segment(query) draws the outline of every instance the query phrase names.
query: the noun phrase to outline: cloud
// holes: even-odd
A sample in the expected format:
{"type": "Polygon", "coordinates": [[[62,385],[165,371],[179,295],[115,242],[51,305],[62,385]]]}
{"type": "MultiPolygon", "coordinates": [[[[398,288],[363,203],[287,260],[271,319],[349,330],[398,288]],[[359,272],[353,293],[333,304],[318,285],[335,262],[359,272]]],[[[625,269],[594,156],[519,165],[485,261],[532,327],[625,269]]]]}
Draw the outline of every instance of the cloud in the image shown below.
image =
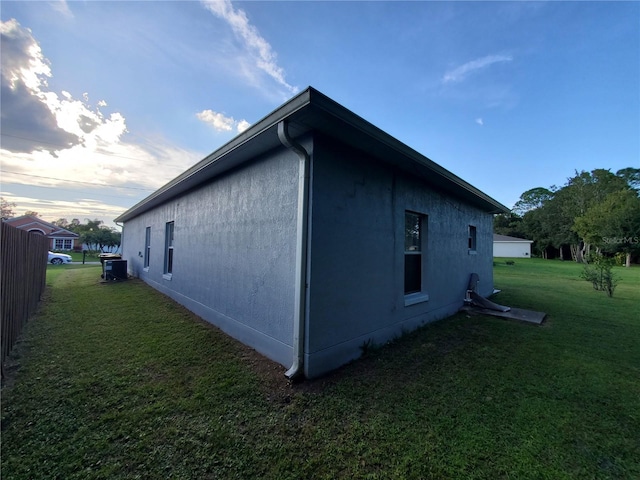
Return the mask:
{"type": "Polygon", "coordinates": [[[56,218],[54,207],[63,199],[70,210],[77,204],[79,213],[68,215],[78,217],[83,215],[82,199],[93,198],[91,208],[97,213],[103,197],[118,198],[109,202],[122,204],[114,217],[191,166],[202,157],[201,153],[180,148],[168,142],[163,137],[149,139],[133,135],[128,131],[125,116],[118,112],[104,113],[99,109],[107,106],[106,100],[100,100],[95,108],[90,106],[87,91],[78,100],[66,90],[61,90],[59,94],[49,89],[47,80],[53,76],[50,64],[30,30],[21,26],[15,19],[0,23],[0,29],[2,44],[0,150],[2,161],[2,188],[20,189],[21,202],[27,205],[27,199],[31,198],[28,208],[56,218]],[[32,198],[24,190],[35,188],[48,189],[49,197],[34,193],[32,198]]]}
{"type": "MultiPolygon", "coordinates": [[[[99,109],[92,109],[89,105],[89,93],[82,93],[82,100],[76,99],[68,91],[62,90],[59,95],[48,89],[47,79],[52,77],[49,61],[45,58],[39,45],[28,28],[23,28],[15,19],[0,24],[2,47],[1,101],[2,105],[0,124],[2,139],[0,148],[16,153],[30,153],[40,151],[47,151],[57,158],[65,150],[78,146],[93,148],[119,142],[127,131],[125,119],[120,113],[112,113],[107,117],[99,109]]],[[[98,106],[106,106],[106,102],[100,101],[98,106]]]]}
{"type": "Polygon", "coordinates": [[[50,2],[51,7],[59,13],[60,13],[66,17],[71,18],[75,17],[74,16],[70,9],[66,0],[55,0],[50,2]]]}
{"type": "Polygon", "coordinates": [[[22,28],[16,20],[12,19],[5,22],[0,22],[0,39],[2,51],[1,62],[0,99],[2,106],[0,117],[0,130],[2,134],[2,148],[20,152],[29,152],[35,150],[45,150],[54,151],[61,148],[68,148],[81,142],[80,138],[72,132],[67,131],[59,126],[55,114],[47,104],[44,90],[47,86],[47,78],[52,76],[50,68],[38,44],[33,37],[29,29],[22,28]]]}
{"type": "Polygon", "coordinates": [[[244,131],[252,125],[245,120],[236,121],[233,117],[228,117],[221,113],[215,112],[209,109],[196,114],[197,118],[206,123],[211,125],[215,130],[220,132],[225,131],[231,131],[235,128],[239,134],[244,131]]]}
{"type": "Polygon", "coordinates": [[[251,125],[250,123],[245,120],[242,120],[237,123],[237,130],[240,134],[241,133],[248,129],[251,125]]]}
{"type": "Polygon", "coordinates": [[[481,118],[477,118],[475,121],[478,125],[483,126],[484,124],[483,119],[481,118]]]}
{"type": "Polygon", "coordinates": [[[18,205],[14,210],[16,216],[21,215],[26,211],[36,211],[43,220],[54,221],[60,218],[66,218],[70,220],[77,217],[83,224],[86,219],[97,219],[101,220],[108,226],[114,226],[112,220],[122,213],[122,207],[112,203],[107,203],[88,198],[79,198],[73,201],[63,200],[52,200],[43,196],[28,197],[5,192],[5,199],[18,205]]]}
{"type": "MultiPolygon", "coordinates": [[[[289,84],[285,79],[285,72],[277,63],[277,56],[270,45],[261,35],[255,26],[251,25],[245,11],[241,9],[235,9],[229,0],[202,0],[202,4],[212,13],[226,22],[232,29],[234,33],[242,42],[251,60],[251,66],[263,72],[280,85],[286,89],[288,93],[293,94],[297,93],[298,88],[289,84]]],[[[243,59],[239,59],[241,64],[243,59]]]]}
{"type": "Polygon", "coordinates": [[[196,114],[198,119],[213,126],[214,129],[218,131],[231,131],[235,122],[233,118],[224,116],[223,114],[215,112],[211,110],[205,110],[196,114]]]}
{"type": "Polygon", "coordinates": [[[442,83],[460,82],[464,80],[468,75],[479,70],[486,68],[495,63],[508,62],[513,60],[512,56],[504,55],[490,55],[468,62],[448,72],[446,72],[442,79],[442,83]]]}

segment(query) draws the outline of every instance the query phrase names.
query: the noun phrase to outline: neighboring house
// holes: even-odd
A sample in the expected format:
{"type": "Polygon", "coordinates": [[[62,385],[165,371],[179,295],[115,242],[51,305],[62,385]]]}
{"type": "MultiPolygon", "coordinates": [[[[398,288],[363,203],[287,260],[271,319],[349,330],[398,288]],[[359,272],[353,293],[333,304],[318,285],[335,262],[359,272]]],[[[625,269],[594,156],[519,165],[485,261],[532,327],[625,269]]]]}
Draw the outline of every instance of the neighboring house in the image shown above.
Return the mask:
{"type": "Polygon", "coordinates": [[[480,275],[479,294],[486,296],[493,292],[492,261],[493,214],[507,212],[507,208],[448,171],[314,89],[310,87],[114,220],[123,223],[123,256],[130,272],[234,337],[289,368],[287,376],[317,377],[360,356],[364,345],[384,343],[426,323],[453,315],[462,305],[471,272],[480,275]]]}
{"type": "Polygon", "coordinates": [[[509,236],[494,234],[493,237],[493,257],[512,257],[531,258],[531,246],[534,241],[509,236]]]}
{"type": "Polygon", "coordinates": [[[6,223],[19,229],[29,231],[27,232],[43,235],[50,239],[49,250],[65,251],[73,250],[76,247],[80,246],[78,234],[57,226],[31,215],[26,215],[5,220],[6,223]]]}

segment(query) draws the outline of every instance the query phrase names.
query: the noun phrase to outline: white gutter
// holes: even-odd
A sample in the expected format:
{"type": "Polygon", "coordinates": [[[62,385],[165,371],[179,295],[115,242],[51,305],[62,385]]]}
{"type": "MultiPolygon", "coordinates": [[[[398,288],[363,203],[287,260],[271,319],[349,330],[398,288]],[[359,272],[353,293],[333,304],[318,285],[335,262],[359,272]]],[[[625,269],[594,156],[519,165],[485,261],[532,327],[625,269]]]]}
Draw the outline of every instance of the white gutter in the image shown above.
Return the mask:
{"type": "Polygon", "coordinates": [[[291,139],[288,132],[288,125],[285,119],[278,123],[278,137],[281,143],[299,156],[299,171],[297,217],[296,248],[295,285],[294,323],[293,338],[293,363],[291,367],[285,374],[289,379],[293,379],[303,374],[306,309],[307,279],[307,248],[310,177],[310,156],[302,146],[291,139]]]}

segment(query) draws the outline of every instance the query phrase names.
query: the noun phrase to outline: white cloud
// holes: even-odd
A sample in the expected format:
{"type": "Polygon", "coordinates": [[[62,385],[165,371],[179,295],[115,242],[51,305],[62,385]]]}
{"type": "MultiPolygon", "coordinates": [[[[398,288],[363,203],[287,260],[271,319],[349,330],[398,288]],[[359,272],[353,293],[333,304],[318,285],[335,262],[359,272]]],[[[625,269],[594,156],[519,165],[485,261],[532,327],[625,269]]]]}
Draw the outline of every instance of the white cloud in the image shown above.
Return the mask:
{"type": "Polygon", "coordinates": [[[28,90],[36,90],[47,85],[46,77],[51,77],[51,70],[39,46],[32,37],[30,29],[21,27],[15,19],[11,19],[5,22],[0,22],[0,33],[2,37],[2,81],[12,90],[16,90],[21,82],[28,90]]]}
{"type": "Polygon", "coordinates": [[[503,62],[508,62],[513,60],[512,56],[504,55],[490,55],[468,62],[448,72],[446,72],[442,79],[442,83],[459,82],[464,80],[469,74],[488,67],[493,64],[503,62]]]}
{"type": "MultiPolygon", "coordinates": [[[[51,108],[57,95],[47,90],[48,86],[47,81],[52,75],[48,60],[43,55],[39,45],[33,37],[30,30],[22,27],[14,18],[5,22],[0,22],[0,38],[2,51],[1,62],[1,77],[0,84],[2,100],[2,114],[0,118],[0,130],[2,134],[2,147],[11,151],[26,152],[37,150],[48,150],[63,149],[78,144],[82,141],[77,135],[65,130],[58,124],[55,107],[51,108]]],[[[61,94],[67,99],[71,97],[66,91],[61,94]]]]}
{"type": "MultiPolygon", "coordinates": [[[[224,20],[232,29],[234,33],[242,42],[251,60],[250,66],[263,72],[280,85],[286,89],[288,93],[297,93],[298,88],[289,84],[285,79],[285,72],[277,63],[277,56],[268,42],[264,39],[255,26],[251,25],[245,11],[241,9],[235,9],[230,0],[202,0],[203,5],[211,12],[218,17],[224,20]]],[[[238,59],[242,66],[244,60],[238,59]]],[[[246,72],[250,78],[252,72],[246,72]]]]}
{"type": "Polygon", "coordinates": [[[77,217],[83,224],[86,219],[101,219],[106,226],[114,226],[112,220],[122,213],[123,209],[119,206],[112,203],[108,203],[87,198],[79,198],[73,201],[59,200],[53,200],[43,197],[36,196],[32,197],[3,193],[4,198],[8,201],[12,202],[19,206],[13,210],[16,216],[22,215],[25,211],[33,211],[38,212],[40,218],[46,221],[54,221],[60,218],[66,218],[70,220],[77,217]]]}
{"type": "Polygon", "coordinates": [[[484,124],[483,119],[481,118],[477,118],[475,121],[478,125],[483,126],[484,124]]]}
{"type": "Polygon", "coordinates": [[[241,133],[248,129],[251,125],[250,123],[245,120],[240,120],[242,121],[237,122],[237,129],[238,133],[241,133]]]}
{"type": "Polygon", "coordinates": [[[231,131],[235,122],[233,118],[227,117],[221,113],[215,112],[209,109],[203,111],[196,114],[200,120],[213,126],[214,129],[218,131],[231,131]]]}
{"type": "MultiPolygon", "coordinates": [[[[47,218],[65,216],[57,213],[64,206],[69,208],[69,216],[80,217],[86,213],[102,211],[100,205],[111,208],[110,203],[122,203],[113,218],[182,172],[201,158],[202,154],[177,147],[160,138],[131,140],[124,115],[118,112],[104,113],[88,104],[89,95],[85,92],[79,100],[67,91],[61,89],[60,94],[49,90],[46,80],[52,76],[50,65],[29,29],[22,27],[15,19],[0,23],[2,46],[1,62],[2,113],[0,122],[1,138],[0,149],[3,188],[21,189],[18,211],[35,210],[47,218]],[[50,196],[45,198],[30,187],[49,189],[50,196]],[[119,198],[108,203],[101,201],[102,196],[119,198]],[[81,203],[88,197],[97,197],[88,204],[81,203]],[[30,188],[34,197],[24,191],[30,188]],[[75,204],[78,213],[72,213],[75,204]]],[[[97,106],[106,107],[108,102],[101,100],[97,106]]]]}
{"type": "Polygon", "coordinates": [[[225,131],[232,131],[235,127],[238,133],[240,133],[249,128],[251,124],[245,120],[236,121],[233,117],[224,116],[224,114],[208,109],[196,114],[197,118],[206,123],[210,124],[215,130],[220,132],[225,131]]]}
{"type": "Polygon", "coordinates": [[[54,10],[69,18],[73,18],[74,16],[69,7],[66,0],[55,0],[50,2],[50,4],[54,10]]]}

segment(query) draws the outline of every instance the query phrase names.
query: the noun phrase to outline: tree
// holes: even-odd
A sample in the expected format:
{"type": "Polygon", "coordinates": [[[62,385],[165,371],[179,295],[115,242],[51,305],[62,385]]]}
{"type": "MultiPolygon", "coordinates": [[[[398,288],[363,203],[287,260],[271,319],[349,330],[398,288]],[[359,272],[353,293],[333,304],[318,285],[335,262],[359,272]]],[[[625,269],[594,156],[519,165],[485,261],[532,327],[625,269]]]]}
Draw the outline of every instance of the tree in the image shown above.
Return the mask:
{"type": "Polygon", "coordinates": [[[522,228],[525,234],[523,237],[534,240],[533,248],[542,258],[547,259],[549,251],[553,246],[552,233],[548,219],[549,209],[539,208],[528,211],[523,217],[522,228]]]}
{"type": "Polygon", "coordinates": [[[69,224],[66,218],[61,218],[59,219],[51,222],[51,224],[52,224],[59,227],[67,229],[69,224]]]}
{"type": "Polygon", "coordinates": [[[513,236],[513,237],[522,238],[526,237],[523,227],[523,219],[518,215],[511,212],[503,214],[499,214],[494,217],[494,233],[502,235],[513,236]]]}
{"type": "Polygon", "coordinates": [[[586,211],[584,215],[576,218],[573,229],[587,241],[596,245],[599,249],[610,253],[623,252],[626,256],[625,266],[630,267],[632,253],[640,252],[640,199],[635,190],[621,190],[609,194],[603,201],[595,204],[586,211]]]}
{"type": "Polygon", "coordinates": [[[635,168],[629,167],[627,168],[621,169],[616,172],[616,176],[624,179],[632,190],[640,191],[640,168],[635,168]]]}
{"type": "Polygon", "coordinates": [[[640,175],[640,169],[629,168],[620,170],[615,174],[606,169],[595,169],[590,172],[576,171],[574,176],[568,179],[565,185],[559,189],[553,186],[548,189],[538,187],[524,192],[514,207],[514,212],[522,216],[522,227],[526,237],[534,240],[534,247],[545,257],[548,247],[558,248],[562,257],[564,246],[569,246],[573,260],[582,262],[590,250],[591,238],[584,229],[574,229],[576,219],[585,215],[592,206],[602,203],[609,194],[621,191],[633,191],[640,175]]]}
{"type": "Polygon", "coordinates": [[[24,214],[26,216],[31,216],[38,217],[39,215],[39,213],[34,211],[27,210],[24,214]]]}
{"type": "Polygon", "coordinates": [[[98,250],[103,252],[107,249],[111,249],[119,247],[121,243],[121,233],[112,228],[102,225],[103,222],[97,219],[91,220],[87,219],[87,224],[74,224],[78,221],[75,219],[71,222],[73,232],[80,234],[80,241],[88,246],[92,250],[98,250]]]}
{"type": "Polygon", "coordinates": [[[4,197],[0,197],[0,203],[1,217],[4,221],[4,219],[12,218],[15,214],[13,209],[16,207],[16,203],[7,201],[4,197]]]}
{"type": "Polygon", "coordinates": [[[525,191],[521,196],[512,209],[515,214],[522,217],[526,212],[543,207],[548,201],[552,199],[554,195],[555,187],[551,186],[551,190],[542,187],[538,187],[525,191]]]}
{"type": "Polygon", "coordinates": [[[578,235],[574,226],[575,220],[586,213],[589,208],[604,201],[609,194],[618,191],[629,189],[628,183],[622,178],[617,176],[605,169],[596,169],[590,172],[581,171],[576,173],[556,195],[554,200],[561,202],[554,217],[557,223],[557,231],[562,233],[561,243],[569,243],[573,259],[578,262],[584,262],[585,256],[589,254],[591,244],[583,237],[578,235]]]}

